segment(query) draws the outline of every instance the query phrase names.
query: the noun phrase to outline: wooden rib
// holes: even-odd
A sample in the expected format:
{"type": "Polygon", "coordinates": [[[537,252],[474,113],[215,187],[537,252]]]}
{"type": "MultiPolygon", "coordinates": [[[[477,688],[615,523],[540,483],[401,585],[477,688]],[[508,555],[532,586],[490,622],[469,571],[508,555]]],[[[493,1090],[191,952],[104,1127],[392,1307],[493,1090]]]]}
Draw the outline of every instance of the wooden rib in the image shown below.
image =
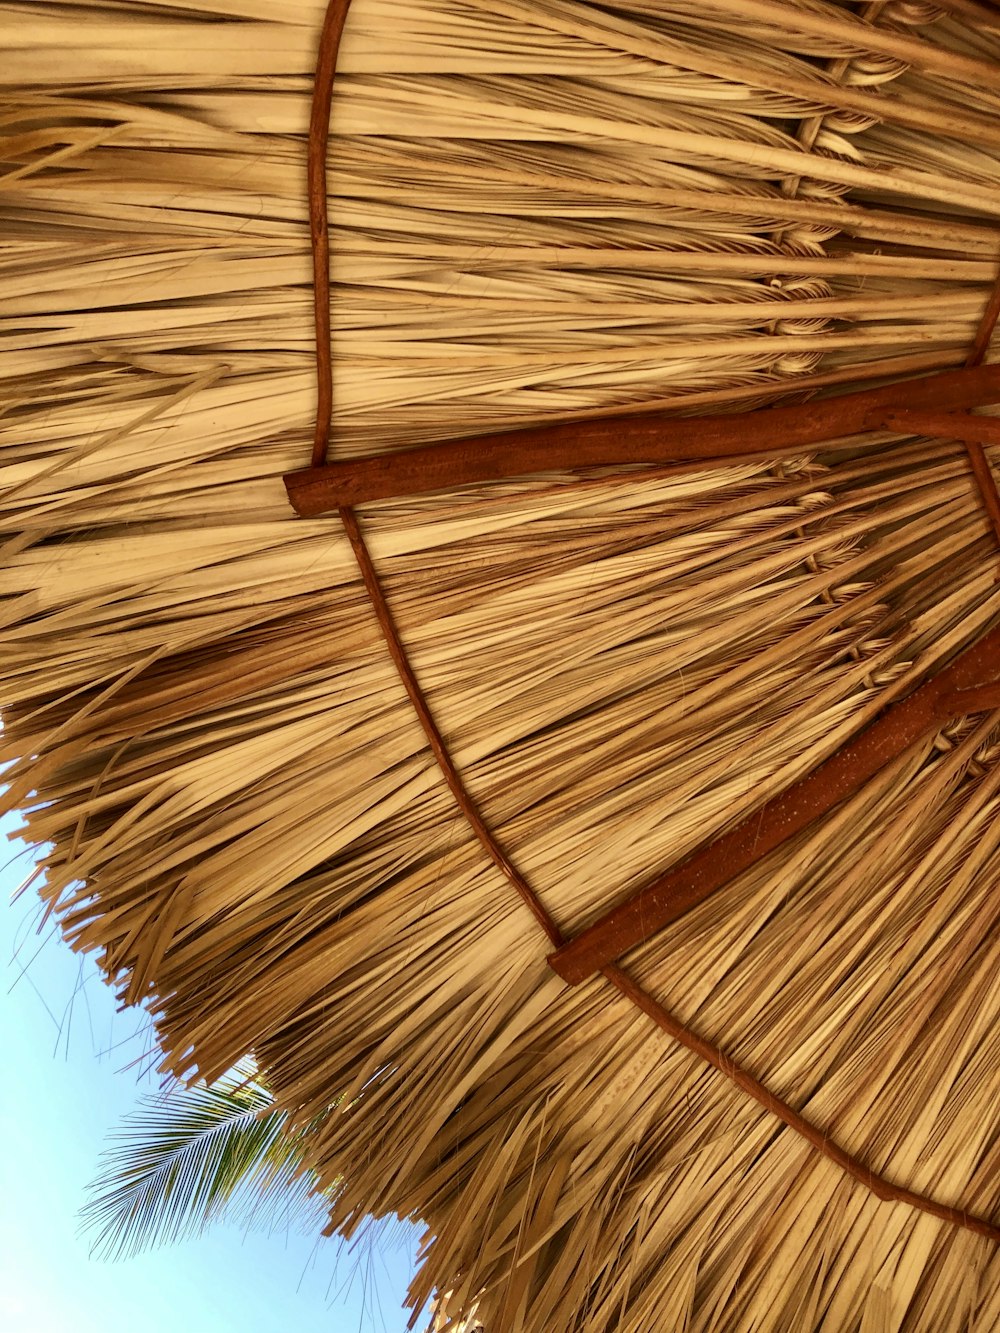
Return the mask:
{"type": "Polygon", "coordinates": [[[302,517],[313,517],[371,500],[422,493],[477,482],[575,467],[694,461],[721,465],[756,455],[779,458],[824,441],[876,428],[888,410],[905,406],[944,409],[976,406],[1000,400],[1000,364],[955,370],[803,404],[774,407],[755,412],[687,418],[625,415],[480,435],[308,469],[285,475],[284,482],[292,506],[302,517]]]}
{"type": "MultiPolygon", "coordinates": [[[[970,438],[963,435],[958,437],[964,444],[984,508],[992,525],[999,545],[1000,543],[1000,501],[995,478],[984,448],[985,443],[999,443],[1000,439],[984,439],[980,436],[970,438]]],[[[969,367],[979,366],[984,358],[1000,316],[1000,274],[999,272],[987,301],[965,363],[969,367]]]]}
{"type": "Polygon", "coordinates": [[[924,435],[958,440],[964,444],[976,482],[982,506],[988,518],[1000,547],[1000,494],[993,471],[984,449],[985,445],[1000,445],[1000,418],[975,416],[968,413],[931,412],[918,410],[896,410],[885,414],[884,423],[890,429],[924,435]]]}
{"type": "Polygon", "coordinates": [[[576,985],[683,915],[849,796],[916,741],[942,724],[942,700],[968,688],[995,684],[1000,665],[1000,627],[988,633],[902,701],[889,708],[807,776],[772,799],[730,831],[652,881],[549,956],[550,966],[568,983],[576,985]]]}
{"type": "Polygon", "coordinates": [[[330,0],[320,38],[314,82],[308,145],[308,197],[313,265],[313,285],[317,370],[317,407],[312,462],[315,467],[324,463],[328,450],[333,406],[327,184],[326,162],[334,78],[340,42],[351,0],[330,0]]]}
{"type": "Polygon", "coordinates": [[[962,716],[974,713],[1000,709],[1000,682],[951,692],[943,696],[940,702],[939,715],[943,722],[957,716],[962,716]]]}
{"type": "Polygon", "coordinates": [[[563,935],[534,892],[495,839],[459,775],[408,658],[361,530],[357,517],[351,509],[344,507],[339,513],[360,570],[364,584],[389,651],[440,769],[457,803],[477,838],[499,870],[503,873],[532,913],[551,942],[558,947],[565,940],[563,935]]]}
{"type": "Polygon", "coordinates": [[[602,975],[639,1008],[661,1029],[720,1072],[757,1103],[809,1142],[822,1154],[883,1201],[899,1202],[1000,1243],[1000,1225],[972,1216],[964,1210],[941,1204],[927,1196],[897,1185],[875,1172],[835,1143],[796,1111],[790,1104],[777,1097],[718,1047],[698,1035],[671,1014],[645,991],[617,965],[610,964],[601,969],[602,975]]]}

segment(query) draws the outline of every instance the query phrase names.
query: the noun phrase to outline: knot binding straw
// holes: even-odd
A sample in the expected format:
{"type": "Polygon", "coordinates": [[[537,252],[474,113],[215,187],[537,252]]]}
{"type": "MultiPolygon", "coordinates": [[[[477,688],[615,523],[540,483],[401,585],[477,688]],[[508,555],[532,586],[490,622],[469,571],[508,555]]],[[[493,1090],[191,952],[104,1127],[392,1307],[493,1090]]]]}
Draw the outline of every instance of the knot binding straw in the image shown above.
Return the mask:
{"type": "Polygon", "coordinates": [[[555,971],[575,985],[596,971],[661,1029],[698,1056],[883,1201],[900,1202],[998,1243],[1000,1225],[893,1183],[844,1150],[710,1042],[671,1015],[613,960],[705,899],[831,809],[928,733],[955,717],[1000,706],[1000,628],[985,636],[905,699],[892,706],[805,779],[773,799],[729,833],[656,880],[568,943],[537,895],[493,835],[453,761],[401,639],[352,504],[548,469],[677,461],[729,464],[744,456],[782,457],[836,436],[887,427],[949,436],[965,444],[983,504],[1000,547],[1000,497],[982,444],[1000,442],[1000,425],[953,409],[1000,401],[1000,366],[978,371],[1000,315],[1000,276],[996,279],[963,369],[819,403],[772,409],[762,415],[659,422],[644,416],[619,416],[589,425],[540,427],[508,434],[478,436],[328,467],[327,458],[333,405],[326,160],[336,56],[351,0],[330,0],[321,36],[309,136],[309,201],[314,279],[318,394],[312,471],[287,475],[284,482],[294,509],[305,517],[336,509],[345,529],[382,634],[442,774],[480,844],[523,901],[556,951],[548,959],[555,971]]]}

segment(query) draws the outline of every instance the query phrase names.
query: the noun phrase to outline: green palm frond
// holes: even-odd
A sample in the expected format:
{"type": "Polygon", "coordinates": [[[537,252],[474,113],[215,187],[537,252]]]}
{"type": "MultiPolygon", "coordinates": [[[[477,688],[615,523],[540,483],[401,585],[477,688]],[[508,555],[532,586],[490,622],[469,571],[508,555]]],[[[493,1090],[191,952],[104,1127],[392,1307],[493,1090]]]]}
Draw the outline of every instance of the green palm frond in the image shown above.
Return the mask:
{"type": "Polygon", "coordinates": [[[122,1257],[197,1234],[223,1213],[251,1227],[322,1229],[331,1201],[316,1193],[315,1177],[302,1166],[303,1130],[291,1131],[286,1113],[272,1109],[272,1096],[241,1067],[213,1086],[188,1089],[145,1099],[112,1137],[112,1147],[102,1156],[100,1173],[90,1186],[81,1216],[84,1230],[94,1234],[93,1251],[104,1257],[122,1257]]]}

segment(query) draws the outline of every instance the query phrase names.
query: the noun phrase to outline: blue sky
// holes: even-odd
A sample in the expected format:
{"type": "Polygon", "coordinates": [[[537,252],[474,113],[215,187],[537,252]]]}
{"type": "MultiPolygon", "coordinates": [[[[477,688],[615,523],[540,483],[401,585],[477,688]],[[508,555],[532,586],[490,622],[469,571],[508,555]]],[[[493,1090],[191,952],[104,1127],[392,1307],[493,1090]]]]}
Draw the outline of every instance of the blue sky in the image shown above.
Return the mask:
{"type": "MultiPolygon", "coordinates": [[[[7,1073],[2,1108],[4,1208],[0,1211],[0,1328],[5,1333],[106,1333],[111,1326],[151,1333],[402,1333],[408,1320],[400,1305],[413,1267],[417,1232],[397,1224],[352,1250],[337,1241],[293,1235],[246,1234],[239,1227],[219,1225],[183,1244],[115,1263],[90,1258],[87,1240],[79,1235],[77,1214],[109,1130],[134,1106],[142,1093],[158,1091],[156,1073],[144,1073],[151,1041],[140,1013],[117,1013],[114,997],[90,961],[76,957],[51,929],[37,935],[38,901],[32,889],[11,908],[6,904],[33,864],[23,844],[0,839],[4,979],[0,1019],[7,1073]]],[[[0,831],[8,835],[18,819],[0,820],[0,831]]]]}

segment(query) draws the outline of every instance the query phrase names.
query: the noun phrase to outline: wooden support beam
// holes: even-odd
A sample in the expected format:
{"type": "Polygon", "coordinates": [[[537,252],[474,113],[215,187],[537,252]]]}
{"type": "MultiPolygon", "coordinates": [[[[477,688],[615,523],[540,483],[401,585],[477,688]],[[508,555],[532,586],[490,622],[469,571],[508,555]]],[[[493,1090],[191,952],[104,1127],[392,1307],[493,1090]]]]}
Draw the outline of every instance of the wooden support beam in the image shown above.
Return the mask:
{"type": "Polygon", "coordinates": [[[954,691],[942,696],[939,705],[939,717],[942,724],[954,718],[976,713],[1000,709],[1000,682],[954,691]]]}
{"type": "Polygon", "coordinates": [[[965,361],[967,367],[978,366],[984,359],[1000,317],[1000,274],[998,274],[984,307],[981,318],[965,361]]]}
{"type": "Polygon", "coordinates": [[[1000,418],[976,416],[966,412],[957,412],[896,409],[885,414],[884,423],[889,429],[941,438],[956,439],[964,444],[977,485],[982,505],[991,525],[998,544],[1000,546],[1000,494],[993,471],[983,446],[988,445],[1000,445],[1000,418]]]}
{"type": "Polygon", "coordinates": [[[991,631],[898,704],[891,705],[854,738],[803,779],[762,806],[733,829],[660,876],[548,956],[551,967],[568,983],[576,985],[683,915],[845,799],[921,737],[938,729],[949,717],[991,706],[1000,688],[1000,627],[991,631]],[[970,690],[985,690],[980,696],[965,694],[970,690]]]}
{"type": "Polygon", "coordinates": [[[895,410],[947,411],[1000,402],[1000,364],[945,371],[907,381],[800,404],[774,407],[754,412],[692,417],[625,415],[468,437],[370,457],[336,462],[287,474],[284,480],[292,507],[302,517],[313,517],[371,500],[423,493],[471,483],[578,467],[669,463],[728,464],[751,457],[786,457],[828,440],[880,428],[888,412],[895,410]]]}
{"type": "Polygon", "coordinates": [[[979,416],[963,411],[945,411],[924,409],[896,408],[883,413],[882,422],[888,429],[900,432],[988,445],[1000,445],[1000,418],[991,416],[979,416]]]}
{"type": "Polygon", "coordinates": [[[313,466],[322,465],[328,451],[333,403],[331,326],[330,317],[330,257],[329,253],[327,156],[334,81],[340,44],[351,0],[329,0],[321,33],[314,79],[308,142],[307,181],[313,272],[313,294],[317,373],[317,406],[312,457],[313,466]]]}

